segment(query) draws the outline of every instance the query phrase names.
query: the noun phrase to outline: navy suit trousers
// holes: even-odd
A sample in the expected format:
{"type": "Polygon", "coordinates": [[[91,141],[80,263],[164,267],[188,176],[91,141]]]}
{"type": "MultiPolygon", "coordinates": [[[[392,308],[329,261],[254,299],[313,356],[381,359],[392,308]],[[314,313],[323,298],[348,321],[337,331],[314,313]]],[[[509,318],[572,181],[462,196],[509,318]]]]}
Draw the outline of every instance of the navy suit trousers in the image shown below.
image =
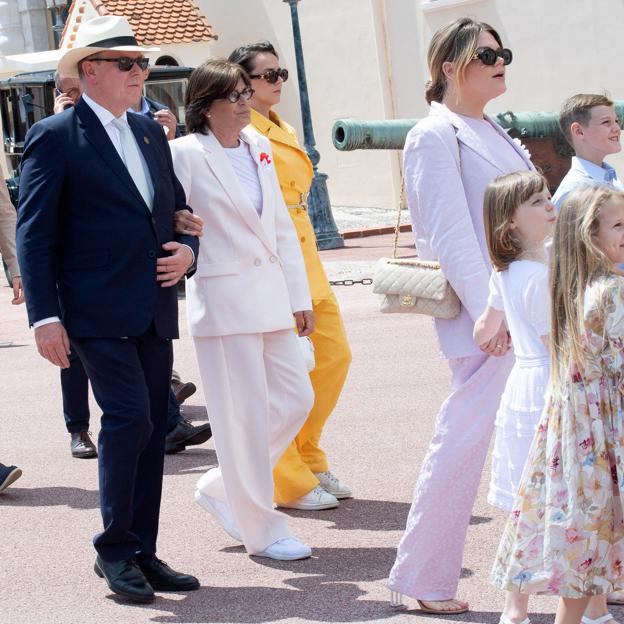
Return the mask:
{"type": "Polygon", "coordinates": [[[159,338],[152,327],[143,336],[126,338],[77,338],[71,340],[72,346],[80,358],[91,382],[95,398],[102,411],[98,448],[100,503],[104,530],[94,537],[94,546],[103,560],[114,561],[129,559],[139,555],[154,555],[156,547],[161,494],[170,379],[172,366],[172,344],[170,340],[159,338]]]}
{"type": "MultiPolygon", "coordinates": [[[[73,433],[89,430],[90,416],[88,397],[88,378],[81,361],[72,347],[69,357],[70,368],[60,370],[63,410],[67,431],[73,433]]],[[[170,387],[168,405],[168,419],[167,432],[172,431],[183,419],[172,388],[170,387]]]]}

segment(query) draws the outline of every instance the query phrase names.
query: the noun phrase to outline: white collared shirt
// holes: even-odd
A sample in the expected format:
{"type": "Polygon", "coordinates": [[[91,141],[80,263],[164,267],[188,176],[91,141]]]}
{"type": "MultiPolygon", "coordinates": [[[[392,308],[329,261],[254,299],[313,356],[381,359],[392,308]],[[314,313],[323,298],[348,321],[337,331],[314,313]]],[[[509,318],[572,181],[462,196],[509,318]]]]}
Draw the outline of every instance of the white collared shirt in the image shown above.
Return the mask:
{"type": "Polygon", "coordinates": [[[608,164],[603,162],[601,166],[582,158],[573,155],[570,169],[561,182],[552,199],[553,202],[558,212],[566,196],[573,190],[581,186],[596,185],[611,185],[619,190],[624,190],[624,187],[618,178],[614,168],[608,164]]]}

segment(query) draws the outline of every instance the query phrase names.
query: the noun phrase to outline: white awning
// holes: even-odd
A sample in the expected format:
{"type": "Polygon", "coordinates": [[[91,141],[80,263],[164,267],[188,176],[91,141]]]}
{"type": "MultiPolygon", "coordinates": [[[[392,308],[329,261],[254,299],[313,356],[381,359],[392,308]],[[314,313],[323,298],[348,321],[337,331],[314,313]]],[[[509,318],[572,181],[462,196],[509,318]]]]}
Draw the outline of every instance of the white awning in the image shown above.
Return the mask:
{"type": "Polygon", "coordinates": [[[56,69],[58,62],[64,51],[60,50],[50,50],[41,52],[2,56],[0,54],[0,77],[4,78],[21,73],[56,69]]]}

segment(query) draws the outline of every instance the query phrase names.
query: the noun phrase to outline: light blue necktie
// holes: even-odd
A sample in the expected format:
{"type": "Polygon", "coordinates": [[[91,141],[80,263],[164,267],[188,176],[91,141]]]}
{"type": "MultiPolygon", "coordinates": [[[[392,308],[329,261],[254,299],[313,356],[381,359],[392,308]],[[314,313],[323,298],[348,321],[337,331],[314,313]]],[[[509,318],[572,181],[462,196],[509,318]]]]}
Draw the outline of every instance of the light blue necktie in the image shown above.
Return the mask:
{"type": "Polygon", "coordinates": [[[124,163],[133,181],[140,193],[150,211],[152,210],[153,197],[143,164],[135,138],[126,120],[121,117],[117,117],[111,122],[119,131],[119,133],[124,163]]]}

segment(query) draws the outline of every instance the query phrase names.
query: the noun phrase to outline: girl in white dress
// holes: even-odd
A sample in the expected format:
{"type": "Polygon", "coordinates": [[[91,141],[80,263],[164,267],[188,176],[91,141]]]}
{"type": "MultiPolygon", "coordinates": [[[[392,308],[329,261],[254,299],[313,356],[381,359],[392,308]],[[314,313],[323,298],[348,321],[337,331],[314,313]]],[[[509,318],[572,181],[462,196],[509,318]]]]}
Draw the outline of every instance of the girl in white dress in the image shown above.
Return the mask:
{"type": "MultiPolygon", "coordinates": [[[[507,323],[516,359],[506,385],[496,417],[496,435],[492,461],[492,470],[488,502],[495,507],[511,512],[515,494],[544,405],[550,368],[547,343],[550,326],[547,254],[545,247],[546,239],[552,236],[556,216],[546,181],[538,172],[520,171],[496,178],[486,189],[484,199],[484,222],[489,251],[494,269],[490,278],[490,291],[487,308],[475,323],[474,341],[485,349],[504,319],[507,323]]],[[[506,592],[505,610],[501,616],[501,624],[527,623],[528,594],[506,592]]]]}

